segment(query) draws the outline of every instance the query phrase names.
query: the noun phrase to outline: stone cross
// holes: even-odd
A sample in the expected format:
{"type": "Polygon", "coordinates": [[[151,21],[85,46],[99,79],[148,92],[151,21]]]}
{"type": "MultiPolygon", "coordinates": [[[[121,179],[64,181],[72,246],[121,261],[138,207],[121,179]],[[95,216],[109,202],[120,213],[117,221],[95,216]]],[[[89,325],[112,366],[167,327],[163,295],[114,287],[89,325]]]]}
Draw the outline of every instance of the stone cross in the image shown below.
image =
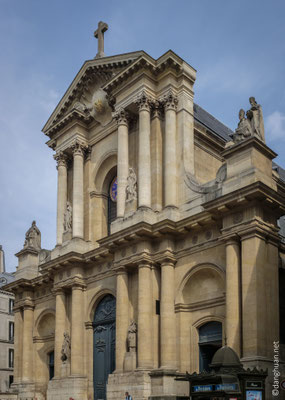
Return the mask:
{"type": "Polygon", "coordinates": [[[98,24],[98,28],[94,33],[94,37],[98,39],[98,52],[95,58],[105,57],[104,50],[104,31],[105,33],[108,29],[108,25],[105,23],[101,21],[98,24]]]}

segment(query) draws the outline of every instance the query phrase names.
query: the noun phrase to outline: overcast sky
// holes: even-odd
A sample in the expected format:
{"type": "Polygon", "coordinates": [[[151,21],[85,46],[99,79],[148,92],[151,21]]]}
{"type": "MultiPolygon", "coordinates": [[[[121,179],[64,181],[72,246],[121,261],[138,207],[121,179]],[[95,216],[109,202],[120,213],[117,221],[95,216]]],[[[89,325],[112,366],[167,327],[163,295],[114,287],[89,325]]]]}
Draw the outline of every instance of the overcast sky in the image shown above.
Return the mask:
{"type": "Polygon", "coordinates": [[[233,129],[237,126],[239,108],[249,109],[248,98],[253,95],[262,106],[265,120],[267,144],[280,155],[276,161],[285,168],[285,0],[171,0],[80,0],[0,0],[0,133],[1,137],[0,176],[0,243],[5,251],[7,271],[14,271],[18,261],[13,254],[22,249],[25,233],[34,219],[42,233],[42,248],[54,248],[56,237],[56,186],[57,172],[52,150],[45,145],[47,138],[41,131],[44,124],[85,60],[93,58],[97,52],[97,43],[93,36],[99,20],[107,21],[109,28],[105,35],[105,55],[112,55],[139,50],[144,50],[156,59],[170,48],[197,70],[197,79],[195,85],[195,102],[233,129]]]}

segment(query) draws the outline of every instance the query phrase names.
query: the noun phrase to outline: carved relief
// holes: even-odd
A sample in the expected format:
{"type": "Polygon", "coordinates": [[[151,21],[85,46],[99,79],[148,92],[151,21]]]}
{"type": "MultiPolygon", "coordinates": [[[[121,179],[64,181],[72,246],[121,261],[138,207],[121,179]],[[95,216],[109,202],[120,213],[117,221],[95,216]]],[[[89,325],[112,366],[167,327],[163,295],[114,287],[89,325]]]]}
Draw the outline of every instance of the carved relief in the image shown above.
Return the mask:
{"type": "Polygon", "coordinates": [[[96,85],[98,87],[92,88],[94,89],[88,87],[88,90],[85,86],[85,90],[73,105],[73,109],[74,109],[82,113],[87,117],[93,118],[95,121],[99,122],[102,126],[106,126],[112,119],[112,110],[109,104],[109,99],[106,92],[101,88],[96,85]]]}
{"type": "Polygon", "coordinates": [[[37,226],[36,225],[36,221],[34,221],[33,220],[32,225],[26,233],[25,236],[24,249],[29,248],[37,250],[41,250],[41,233],[37,226]]]}

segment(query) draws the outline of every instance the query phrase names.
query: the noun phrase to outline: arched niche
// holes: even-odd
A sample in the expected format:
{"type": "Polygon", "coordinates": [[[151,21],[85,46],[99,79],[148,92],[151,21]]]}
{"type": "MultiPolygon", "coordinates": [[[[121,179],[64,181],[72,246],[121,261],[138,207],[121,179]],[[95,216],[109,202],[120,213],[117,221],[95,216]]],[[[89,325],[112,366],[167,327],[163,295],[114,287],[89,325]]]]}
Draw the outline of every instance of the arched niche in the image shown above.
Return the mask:
{"type": "Polygon", "coordinates": [[[55,329],[55,313],[53,309],[47,309],[42,312],[38,317],[35,324],[35,331],[36,335],[42,338],[48,337],[54,335],[55,329]]]}
{"type": "Polygon", "coordinates": [[[225,292],[225,274],[224,270],[220,267],[216,265],[208,263],[210,264],[201,264],[194,267],[186,274],[181,283],[180,287],[178,291],[176,302],[184,304],[191,304],[203,302],[207,302],[208,303],[215,299],[223,297],[225,292]]]}

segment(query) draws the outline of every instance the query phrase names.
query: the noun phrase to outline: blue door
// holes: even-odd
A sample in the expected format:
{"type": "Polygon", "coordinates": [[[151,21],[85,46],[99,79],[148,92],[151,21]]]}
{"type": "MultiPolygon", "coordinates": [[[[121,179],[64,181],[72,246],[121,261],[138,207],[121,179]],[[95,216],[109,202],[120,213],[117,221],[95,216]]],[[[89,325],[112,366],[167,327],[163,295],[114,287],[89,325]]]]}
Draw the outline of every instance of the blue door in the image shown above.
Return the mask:
{"type": "Polygon", "coordinates": [[[111,295],[106,295],[100,302],[97,307],[95,312],[93,325],[94,333],[93,371],[94,387],[94,399],[97,400],[101,399],[106,400],[106,386],[108,375],[115,370],[115,347],[116,325],[116,299],[111,295]]]}

